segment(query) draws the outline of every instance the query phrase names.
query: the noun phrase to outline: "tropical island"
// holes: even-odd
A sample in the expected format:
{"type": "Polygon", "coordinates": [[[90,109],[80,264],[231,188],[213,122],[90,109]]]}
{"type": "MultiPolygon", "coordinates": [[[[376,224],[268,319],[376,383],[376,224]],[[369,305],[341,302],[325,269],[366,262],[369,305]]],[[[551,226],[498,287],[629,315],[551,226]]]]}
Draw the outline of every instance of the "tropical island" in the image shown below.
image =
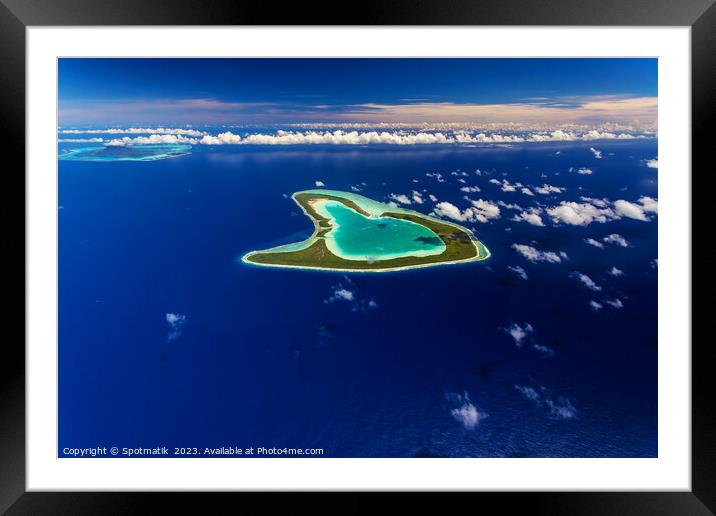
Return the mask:
{"type": "Polygon", "coordinates": [[[411,210],[389,205],[352,193],[328,190],[308,190],[294,193],[291,197],[314,223],[314,233],[306,240],[259,251],[252,251],[241,257],[244,263],[262,266],[326,270],[348,272],[382,272],[485,260],[491,255],[487,249],[470,230],[459,225],[411,210]]]}
{"type": "Polygon", "coordinates": [[[187,144],[149,144],[147,145],[129,145],[115,146],[111,145],[87,147],[77,149],[69,150],[58,155],[58,160],[77,161],[108,162],[125,161],[152,161],[182,156],[189,154],[192,146],[187,144]]]}

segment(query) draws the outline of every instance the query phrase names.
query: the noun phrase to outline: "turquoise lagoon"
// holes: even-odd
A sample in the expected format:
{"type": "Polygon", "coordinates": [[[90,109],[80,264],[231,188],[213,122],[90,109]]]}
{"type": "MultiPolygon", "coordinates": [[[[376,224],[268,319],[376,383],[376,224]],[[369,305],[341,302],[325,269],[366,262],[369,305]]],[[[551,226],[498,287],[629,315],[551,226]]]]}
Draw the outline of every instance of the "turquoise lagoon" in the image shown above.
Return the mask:
{"type": "MultiPolygon", "coordinates": [[[[440,254],[447,248],[435,232],[424,226],[410,221],[373,215],[369,218],[337,201],[326,200],[315,203],[314,208],[320,215],[331,220],[333,228],[325,237],[326,246],[336,255],[348,260],[382,260],[410,256],[424,256],[440,254]]],[[[384,204],[384,212],[392,208],[384,204]]]]}
{"type": "Polygon", "coordinates": [[[192,146],[185,144],[153,144],[151,145],[113,146],[96,146],[70,150],[58,156],[59,160],[105,162],[124,161],[151,161],[181,156],[188,154],[192,146]]]}

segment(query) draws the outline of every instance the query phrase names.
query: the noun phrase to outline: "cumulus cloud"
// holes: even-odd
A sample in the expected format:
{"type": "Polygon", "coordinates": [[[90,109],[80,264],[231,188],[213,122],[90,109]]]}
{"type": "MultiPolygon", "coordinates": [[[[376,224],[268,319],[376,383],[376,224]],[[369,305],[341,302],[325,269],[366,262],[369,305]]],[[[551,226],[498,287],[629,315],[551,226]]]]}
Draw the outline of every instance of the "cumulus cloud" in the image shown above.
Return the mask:
{"type": "Polygon", "coordinates": [[[315,182],[315,186],[318,187],[324,187],[325,185],[325,183],[319,180],[316,180],[315,182]]]}
{"type": "Polygon", "coordinates": [[[571,273],[570,272],[570,277],[574,278],[580,281],[583,285],[591,290],[596,291],[601,291],[602,287],[596,284],[588,275],[576,271],[571,273]]]}
{"type": "Polygon", "coordinates": [[[407,195],[402,194],[398,194],[390,193],[389,198],[401,204],[411,204],[411,200],[410,199],[407,195]]]}
{"type": "Polygon", "coordinates": [[[534,187],[534,191],[538,193],[543,195],[547,195],[553,193],[561,193],[565,191],[565,188],[558,187],[546,184],[541,185],[543,186],[538,187],[534,187]]]}
{"type": "Polygon", "coordinates": [[[333,294],[328,299],[324,300],[324,303],[331,303],[335,301],[342,301],[351,302],[355,300],[355,296],[354,292],[345,288],[340,285],[333,287],[333,294]]]}
{"type": "Polygon", "coordinates": [[[602,239],[605,243],[616,245],[622,247],[628,247],[629,244],[625,238],[619,234],[615,233],[608,235],[602,239]]]}
{"type": "Polygon", "coordinates": [[[424,200],[421,193],[413,189],[411,199],[417,204],[423,204],[424,200]]]}
{"type": "Polygon", "coordinates": [[[182,334],[184,326],[186,322],[186,315],[175,313],[165,313],[165,319],[169,326],[169,332],[167,338],[170,342],[176,339],[182,334]]]}
{"type": "Polygon", "coordinates": [[[589,149],[592,153],[594,155],[595,159],[601,159],[602,157],[602,151],[600,151],[594,148],[595,147],[590,147],[590,149],[589,149]]]}
{"type": "Polygon", "coordinates": [[[604,306],[600,303],[596,301],[593,300],[589,302],[589,305],[592,310],[597,311],[601,310],[603,307],[604,306]]]}
{"type": "Polygon", "coordinates": [[[598,222],[603,223],[617,218],[615,212],[610,208],[601,208],[589,202],[583,203],[579,203],[571,201],[563,201],[557,206],[546,208],[547,213],[555,223],[563,223],[571,225],[585,226],[593,222],[598,222]]]}
{"type": "Polygon", "coordinates": [[[502,200],[498,200],[497,204],[499,205],[497,206],[503,207],[507,209],[516,210],[522,211],[523,208],[519,205],[515,203],[506,203],[502,200]]]}
{"type": "Polygon", "coordinates": [[[545,210],[555,224],[562,223],[570,225],[585,226],[595,222],[603,223],[625,217],[643,221],[649,221],[648,213],[658,213],[658,201],[650,197],[643,196],[635,203],[621,199],[612,203],[607,199],[599,199],[587,197],[579,198],[586,202],[562,201],[558,206],[547,207],[545,210]]]}
{"type": "Polygon", "coordinates": [[[518,182],[514,184],[505,179],[501,181],[494,178],[489,180],[490,183],[500,186],[503,192],[516,192],[518,188],[523,188],[522,184],[518,182]]]}
{"type": "Polygon", "coordinates": [[[533,326],[527,322],[522,326],[514,322],[513,324],[503,329],[507,334],[511,336],[514,342],[517,347],[522,347],[524,341],[534,330],[533,326]]]}
{"type": "Polygon", "coordinates": [[[445,201],[437,203],[434,209],[434,213],[439,216],[444,217],[463,222],[487,222],[491,219],[500,218],[500,210],[498,206],[482,199],[470,200],[471,206],[462,211],[456,206],[451,203],[445,201]]]}
{"type": "Polygon", "coordinates": [[[615,309],[620,309],[624,307],[623,302],[618,298],[616,298],[612,300],[605,300],[605,303],[615,309]]]}
{"type": "Polygon", "coordinates": [[[221,133],[217,135],[207,135],[203,137],[200,141],[201,144],[210,145],[233,145],[242,143],[243,141],[240,135],[237,135],[227,131],[228,132],[221,133]]]}
{"type": "Polygon", "coordinates": [[[600,248],[604,249],[604,244],[592,238],[587,238],[583,240],[590,245],[600,248]]]}
{"type": "Polygon", "coordinates": [[[528,386],[514,385],[515,389],[523,395],[526,399],[533,401],[538,401],[541,397],[539,392],[535,388],[528,386]]]}
{"type": "Polygon", "coordinates": [[[163,144],[195,144],[199,141],[195,138],[192,138],[181,135],[169,134],[150,134],[149,136],[125,137],[113,139],[105,143],[106,146],[148,145],[163,144]]]}
{"type": "Polygon", "coordinates": [[[654,158],[652,159],[646,160],[644,163],[645,166],[649,168],[658,169],[658,158],[654,158]]]}
{"type": "Polygon", "coordinates": [[[578,169],[575,171],[579,174],[584,175],[590,175],[594,172],[590,169],[585,167],[582,167],[578,169]]]}
{"type": "Polygon", "coordinates": [[[577,410],[569,400],[564,397],[560,397],[555,400],[549,398],[545,399],[545,404],[549,407],[550,415],[556,419],[574,419],[577,415],[577,410]]]}
{"type": "Polygon", "coordinates": [[[657,200],[647,196],[643,196],[638,199],[638,201],[642,206],[643,211],[647,213],[658,213],[658,202],[657,200]]]}
{"type": "Polygon", "coordinates": [[[515,388],[523,397],[532,402],[537,406],[547,410],[551,418],[558,419],[573,419],[577,417],[578,411],[570,400],[564,396],[553,396],[549,389],[542,386],[535,388],[528,386],[524,386],[515,384],[515,388]]]}
{"type": "Polygon", "coordinates": [[[523,244],[512,244],[511,248],[519,253],[529,261],[535,263],[541,262],[554,263],[561,263],[563,259],[568,259],[567,255],[563,252],[541,251],[531,246],[523,244]]]}
{"type": "Polygon", "coordinates": [[[547,346],[540,344],[536,343],[532,343],[532,349],[545,355],[550,356],[550,357],[555,355],[555,351],[551,348],[547,346]]]}
{"type": "Polygon", "coordinates": [[[476,193],[481,191],[479,187],[475,186],[466,186],[460,188],[460,191],[467,193],[476,193]]]}
{"type": "Polygon", "coordinates": [[[462,424],[466,429],[471,430],[475,429],[484,418],[489,417],[487,413],[479,410],[471,401],[467,393],[462,395],[455,393],[450,393],[445,395],[452,407],[450,411],[453,418],[462,424]]]}
{"type": "Polygon", "coordinates": [[[640,205],[624,200],[618,200],[614,202],[614,209],[617,215],[641,221],[647,221],[649,220],[645,213],[644,207],[640,205]]]}
{"type": "Polygon", "coordinates": [[[512,220],[517,221],[523,221],[535,226],[544,226],[544,223],[539,213],[535,211],[530,211],[528,212],[522,212],[514,216],[512,220]]]}
{"type": "Polygon", "coordinates": [[[625,273],[622,270],[614,266],[608,271],[608,274],[615,277],[621,276],[625,273]]]}
{"type": "MultiPolygon", "coordinates": [[[[332,286],[331,296],[324,300],[325,305],[337,302],[342,305],[349,305],[352,312],[360,312],[365,314],[378,309],[379,305],[373,297],[365,296],[359,293],[358,289],[349,276],[344,275],[342,282],[332,286]]],[[[373,262],[369,258],[368,262],[373,262]]]]}
{"type": "Polygon", "coordinates": [[[277,145],[312,145],[316,144],[331,145],[363,145],[376,144],[409,145],[448,144],[458,143],[455,138],[440,132],[419,132],[407,133],[402,131],[396,132],[385,131],[381,132],[373,131],[365,132],[337,130],[333,131],[288,131],[280,130],[273,134],[255,133],[242,136],[229,132],[223,133],[217,137],[203,138],[201,142],[206,144],[277,145]]]}
{"type": "Polygon", "coordinates": [[[512,271],[514,273],[519,277],[524,280],[528,279],[527,271],[526,273],[525,269],[519,266],[507,266],[508,270],[512,271]]]}

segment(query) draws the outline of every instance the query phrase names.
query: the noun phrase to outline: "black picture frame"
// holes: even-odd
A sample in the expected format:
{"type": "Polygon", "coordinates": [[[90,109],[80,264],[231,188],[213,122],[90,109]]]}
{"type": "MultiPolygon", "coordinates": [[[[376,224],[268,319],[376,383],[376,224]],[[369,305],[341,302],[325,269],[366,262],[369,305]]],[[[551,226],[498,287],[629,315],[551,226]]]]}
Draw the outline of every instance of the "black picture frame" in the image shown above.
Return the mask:
{"type": "MultiPolygon", "coordinates": [[[[25,232],[15,222],[25,207],[24,186],[25,111],[25,30],[27,26],[104,25],[456,25],[691,26],[692,51],[692,161],[694,170],[701,162],[708,171],[710,125],[716,112],[716,7],[713,0],[607,0],[580,2],[573,0],[504,0],[492,2],[463,0],[399,0],[354,4],[355,9],[337,2],[285,3],[279,8],[274,4],[242,1],[128,0],[0,0],[0,116],[3,145],[18,158],[15,166],[5,168],[5,184],[11,184],[18,204],[4,203],[5,220],[14,224],[6,229],[6,249],[24,247],[25,232]]],[[[716,510],[716,454],[714,416],[715,408],[710,396],[716,389],[710,357],[711,339],[693,340],[692,349],[692,488],[691,492],[607,493],[479,493],[480,505],[499,506],[501,511],[519,509],[543,514],[713,514],[716,510]]],[[[9,514],[118,514],[151,512],[154,507],[166,510],[168,503],[176,502],[186,511],[207,513],[208,496],[184,493],[25,493],[25,363],[24,328],[15,334],[6,333],[3,348],[0,403],[0,511],[9,514]]],[[[341,503],[341,512],[353,512],[383,504],[379,494],[353,494],[341,503]]],[[[18,271],[29,257],[14,251],[12,269],[18,271]]],[[[217,496],[222,504],[230,497],[256,498],[254,494],[228,494],[217,496]]],[[[315,495],[307,494],[299,499],[316,509],[315,495]]],[[[441,502],[441,511],[449,510],[452,503],[464,503],[460,498],[441,502]]],[[[8,322],[18,326],[22,315],[9,313],[8,322]]],[[[17,311],[24,310],[12,299],[17,311]]],[[[688,342],[671,344],[688,346],[688,342]]]]}

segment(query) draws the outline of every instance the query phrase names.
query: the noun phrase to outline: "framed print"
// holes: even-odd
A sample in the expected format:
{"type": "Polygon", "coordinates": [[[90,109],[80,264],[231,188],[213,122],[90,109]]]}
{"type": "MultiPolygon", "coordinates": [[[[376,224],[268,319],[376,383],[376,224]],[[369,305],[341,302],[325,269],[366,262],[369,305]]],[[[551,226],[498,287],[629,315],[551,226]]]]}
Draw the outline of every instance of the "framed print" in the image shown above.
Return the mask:
{"type": "Polygon", "coordinates": [[[129,513],[144,503],[139,494],[89,494],[93,491],[411,491],[532,492],[509,502],[552,514],[598,507],[604,512],[709,514],[714,507],[711,381],[703,342],[691,341],[691,165],[706,154],[705,131],[713,111],[714,7],[708,2],[644,7],[634,2],[591,9],[494,6],[396,4],[343,25],[327,13],[326,21],[232,5],[204,11],[191,2],[133,10],[131,1],[99,8],[87,2],[5,2],[2,8],[3,98],[7,149],[25,171],[25,336],[7,344],[16,355],[4,388],[3,508],[10,514],[44,513],[57,504],[97,514],[118,503],[129,513]]]}

